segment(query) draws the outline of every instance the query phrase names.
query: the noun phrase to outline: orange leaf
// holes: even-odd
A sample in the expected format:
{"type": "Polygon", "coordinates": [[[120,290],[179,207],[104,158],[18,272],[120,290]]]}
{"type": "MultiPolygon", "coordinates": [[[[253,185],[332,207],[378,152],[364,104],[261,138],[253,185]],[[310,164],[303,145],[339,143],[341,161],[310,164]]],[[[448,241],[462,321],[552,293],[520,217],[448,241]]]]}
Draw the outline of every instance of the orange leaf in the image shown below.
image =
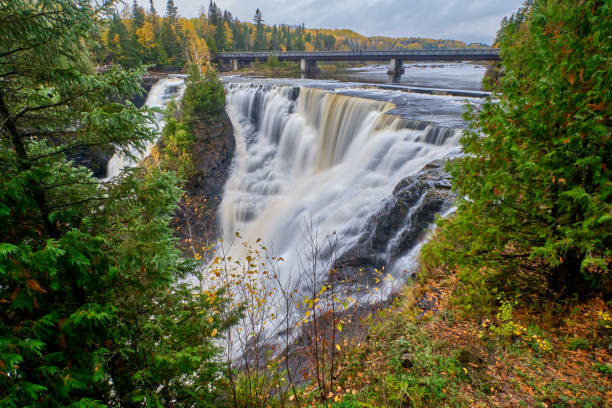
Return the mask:
{"type": "Polygon", "coordinates": [[[42,293],[46,293],[46,290],[43,289],[37,281],[33,279],[29,279],[27,282],[27,287],[32,290],[36,292],[42,293]]]}

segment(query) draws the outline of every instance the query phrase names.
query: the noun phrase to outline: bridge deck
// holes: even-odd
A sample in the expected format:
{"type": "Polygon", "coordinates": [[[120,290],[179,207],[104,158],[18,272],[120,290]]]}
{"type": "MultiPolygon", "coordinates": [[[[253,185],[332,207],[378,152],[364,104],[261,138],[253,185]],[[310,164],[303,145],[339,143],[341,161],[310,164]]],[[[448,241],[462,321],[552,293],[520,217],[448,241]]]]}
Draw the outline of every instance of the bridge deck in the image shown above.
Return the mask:
{"type": "Polygon", "coordinates": [[[276,55],[280,61],[297,61],[301,60],[322,61],[340,61],[359,60],[376,61],[389,60],[393,58],[408,61],[456,60],[487,61],[494,61],[500,59],[499,49],[436,49],[426,50],[397,50],[375,51],[328,51],[306,52],[230,52],[217,54],[213,59],[219,61],[235,60],[244,61],[266,60],[269,55],[276,55]]]}

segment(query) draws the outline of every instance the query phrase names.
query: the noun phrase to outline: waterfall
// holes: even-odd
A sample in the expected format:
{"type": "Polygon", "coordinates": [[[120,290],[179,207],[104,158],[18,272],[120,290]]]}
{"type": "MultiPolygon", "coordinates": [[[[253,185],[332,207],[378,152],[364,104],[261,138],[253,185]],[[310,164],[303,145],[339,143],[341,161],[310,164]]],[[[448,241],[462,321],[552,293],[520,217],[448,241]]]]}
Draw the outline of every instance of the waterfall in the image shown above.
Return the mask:
{"type": "MultiPolygon", "coordinates": [[[[161,79],[154,84],[148,94],[145,105],[152,108],[162,108],[172,99],[177,98],[180,100],[184,91],[184,78],[178,77],[170,77],[161,79]]],[[[151,142],[146,146],[145,150],[142,154],[135,150],[130,151],[136,158],[135,162],[118,153],[114,154],[109,161],[107,167],[107,178],[111,178],[117,176],[124,167],[130,167],[139,163],[142,159],[150,154],[155,142],[151,142]]],[[[156,113],[156,125],[159,130],[164,128],[163,114],[156,113]]]]}
{"type": "MultiPolygon", "coordinates": [[[[338,243],[337,253],[342,253],[356,244],[366,231],[373,215],[382,209],[386,200],[393,195],[396,185],[407,177],[416,175],[426,164],[460,152],[458,144],[461,131],[421,121],[404,119],[387,113],[394,108],[393,103],[349,96],[319,89],[306,87],[252,86],[248,84],[228,84],[227,89],[227,109],[235,128],[237,148],[231,175],[226,185],[220,216],[226,242],[238,231],[249,244],[261,239],[274,255],[284,258],[280,273],[286,275],[299,270],[300,256],[306,245],[303,231],[307,223],[315,223],[320,237],[335,233],[338,243]]],[[[414,261],[414,251],[407,251],[405,255],[414,261]]],[[[404,258],[399,263],[404,267],[408,261],[404,258]]]]}

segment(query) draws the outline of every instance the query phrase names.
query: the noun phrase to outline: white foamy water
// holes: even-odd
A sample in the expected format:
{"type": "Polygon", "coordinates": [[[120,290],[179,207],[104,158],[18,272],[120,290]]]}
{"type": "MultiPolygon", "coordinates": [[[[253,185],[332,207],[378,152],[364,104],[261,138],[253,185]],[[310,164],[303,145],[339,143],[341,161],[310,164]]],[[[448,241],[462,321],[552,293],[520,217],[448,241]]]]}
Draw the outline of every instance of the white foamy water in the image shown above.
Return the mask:
{"type": "MultiPolygon", "coordinates": [[[[180,77],[170,77],[161,79],[152,86],[148,94],[145,105],[152,108],[164,108],[171,100],[176,98],[180,100],[184,91],[184,78],[180,77]]],[[[135,160],[131,160],[118,153],[114,154],[107,165],[107,178],[111,178],[117,176],[124,167],[131,167],[138,164],[142,159],[150,154],[155,142],[155,141],[147,144],[145,151],[141,153],[135,150],[130,151],[135,156],[135,160]]],[[[156,125],[159,132],[164,126],[163,114],[156,113],[156,125]]]]}
{"type": "MultiPolygon", "coordinates": [[[[227,183],[221,210],[222,227],[227,240],[239,232],[247,242],[254,243],[259,237],[274,255],[284,258],[280,272],[286,280],[289,274],[299,273],[301,256],[307,244],[304,234],[306,224],[315,223],[320,238],[336,233],[339,254],[352,247],[363,234],[372,215],[376,214],[401,180],[417,173],[429,162],[459,153],[460,130],[441,127],[429,123],[405,119],[384,113],[396,107],[389,102],[358,98],[313,88],[301,87],[296,100],[297,88],[273,86],[254,87],[248,84],[228,85],[227,108],[235,128],[237,147],[233,170],[227,183]]],[[[416,251],[409,251],[398,263],[395,273],[399,274],[415,261],[416,251]]]]}

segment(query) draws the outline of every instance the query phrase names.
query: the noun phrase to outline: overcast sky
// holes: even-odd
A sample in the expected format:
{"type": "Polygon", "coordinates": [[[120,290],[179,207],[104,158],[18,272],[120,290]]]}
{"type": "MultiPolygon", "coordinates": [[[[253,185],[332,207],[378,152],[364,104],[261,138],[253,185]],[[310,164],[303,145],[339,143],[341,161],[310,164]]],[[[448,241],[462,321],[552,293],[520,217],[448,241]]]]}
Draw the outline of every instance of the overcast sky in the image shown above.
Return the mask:
{"type": "MultiPolygon", "coordinates": [[[[303,24],[310,28],[348,28],[365,35],[383,35],[397,37],[424,37],[440,39],[454,39],[469,42],[492,43],[502,18],[511,14],[521,6],[524,0],[218,0],[216,5],[231,12],[242,21],[252,21],[256,8],[260,8],[267,24],[303,24]]],[[[203,6],[207,11],[209,0],[174,0],[181,15],[188,17],[196,16],[203,6]]],[[[153,0],[160,15],[165,13],[166,0],[153,0]]],[[[140,4],[148,3],[148,0],[137,0],[140,4]]]]}

